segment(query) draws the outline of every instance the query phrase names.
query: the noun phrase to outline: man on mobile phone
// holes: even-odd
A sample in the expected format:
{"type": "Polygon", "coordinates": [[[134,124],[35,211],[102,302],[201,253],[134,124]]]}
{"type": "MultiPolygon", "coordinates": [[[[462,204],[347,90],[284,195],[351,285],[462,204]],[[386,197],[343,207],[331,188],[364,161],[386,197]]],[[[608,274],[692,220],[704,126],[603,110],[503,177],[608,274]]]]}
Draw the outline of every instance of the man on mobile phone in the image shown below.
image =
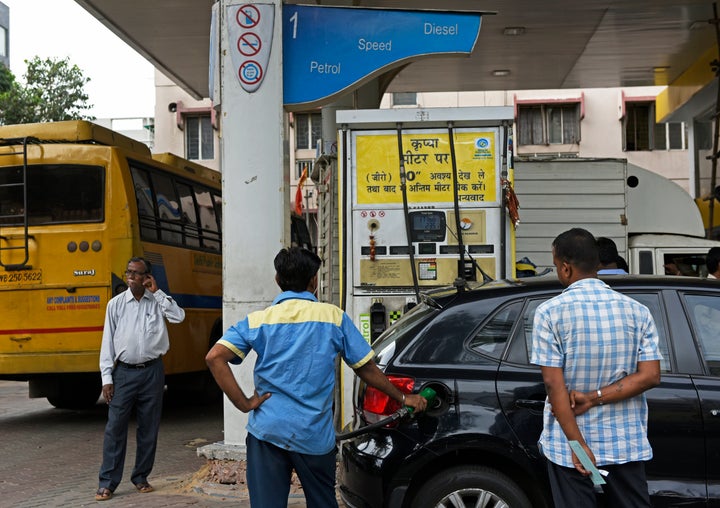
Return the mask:
{"type": "Polygon", "coordinates": [[[128,286],[127,290],[111,299],[107,306],[100,355],[100,369],[102,377],[102,393],[108,405],[108,420],[104,434],[103,459],[99,474],[99,487],[95,495],[97,502],[110,499],[122,478],[126,450],[129,419],[134,406],[138,425],[136,461],[130,478],[139,493],[148,493],[154,490],[147,480],[154,464],[165,380],[162,356],[169,350],[169,339],[165,320],[175,324],[184,321],[185,313],[170,296],[159,289],[151,271],[151,264],[142,257],[134,257],[129,260],[125,274],[128,286]]]}

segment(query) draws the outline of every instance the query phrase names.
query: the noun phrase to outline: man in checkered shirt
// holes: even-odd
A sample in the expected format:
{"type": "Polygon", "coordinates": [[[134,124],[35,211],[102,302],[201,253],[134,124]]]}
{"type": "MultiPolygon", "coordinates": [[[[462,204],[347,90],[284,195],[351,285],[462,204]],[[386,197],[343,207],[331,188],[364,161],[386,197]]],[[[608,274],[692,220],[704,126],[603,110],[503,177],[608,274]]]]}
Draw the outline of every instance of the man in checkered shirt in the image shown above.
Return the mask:
{"type": "Polygon", "coordinates": [[[647,404],[644,392],[660,383],[660,358],[657,330],[649,310],[638,302],[613,290],[597,278],[598,251],[594,236],[584,229],[574,228],[559,235],[552,244],[553,260],[559,280],[566,288],[563,293],[539,306],[534,319],[531,362],[540,366],[548,395],[544,411],[544,426],[539,445],[548,462],[549,478],[556,508],[597,506],[595,491],[588,472],[568,444],[570,440],[577,441],[594,464],[608,472],[603,487],[609,507],[650,507],[644,462],[652,458],[652,450],[647,437],[647,404]]]}

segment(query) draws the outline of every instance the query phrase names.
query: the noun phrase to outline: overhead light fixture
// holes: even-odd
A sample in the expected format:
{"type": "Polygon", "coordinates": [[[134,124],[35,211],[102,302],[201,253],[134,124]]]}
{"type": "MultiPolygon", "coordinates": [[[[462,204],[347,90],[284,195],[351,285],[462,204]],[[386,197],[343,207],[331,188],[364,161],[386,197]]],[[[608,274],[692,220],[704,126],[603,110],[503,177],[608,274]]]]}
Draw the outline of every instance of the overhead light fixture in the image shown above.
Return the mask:
{"type": "Polygon", "coordinates": [[[511,71],[507,69],[498,69],[492,71],[492,75],[496,77],[502,77],[510,75],[511,71]]]}
{"type": "Polygon", "coordinates": [[[510,36],[516,36],[523,35],[525,32],[525,27],[519,26],[507,26],[509,27],[505,27],[503,31],[503,35],[510,36]]]}

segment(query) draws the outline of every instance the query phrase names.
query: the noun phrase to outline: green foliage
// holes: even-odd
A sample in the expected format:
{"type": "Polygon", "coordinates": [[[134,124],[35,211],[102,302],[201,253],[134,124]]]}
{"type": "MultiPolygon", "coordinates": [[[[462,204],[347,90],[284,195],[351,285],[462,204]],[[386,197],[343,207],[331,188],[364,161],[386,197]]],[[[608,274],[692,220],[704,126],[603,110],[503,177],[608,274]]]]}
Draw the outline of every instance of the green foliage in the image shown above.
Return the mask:
{"type": "Polygon", "coordinates": [[[11,87],[15,80],[15,77],[12,73],[8,68],[1,64],[0,65],[0,94],[4,93],[10,90],[11,87]]]}
{"type": "Polygon", "coordinates": [[[28,70],[24,76],[25,84],[18,83],[13,77],[7,90],[2,89],[2,74],[0,70],[0,125],[83,119],[94,119],[83,113],[92,107],[88,102],[89,98],[83,88],[91,79],[84,76],[78,65],[71,64],[68,58],[64,59],[49,58],[43,59],[37,56],[26,62],[28,70]]]}

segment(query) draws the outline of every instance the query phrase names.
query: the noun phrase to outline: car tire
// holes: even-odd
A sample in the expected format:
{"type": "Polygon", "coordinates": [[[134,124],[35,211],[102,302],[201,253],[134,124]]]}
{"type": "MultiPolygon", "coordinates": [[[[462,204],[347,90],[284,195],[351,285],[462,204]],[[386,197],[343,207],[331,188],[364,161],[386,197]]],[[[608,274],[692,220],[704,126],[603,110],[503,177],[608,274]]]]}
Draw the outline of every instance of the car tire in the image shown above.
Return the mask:
{"type": "Polygon", "coordinates": [[[526,496],[517,484],[500,472],[486,467],[469,465],[448,469],[430,478],[418,491],[412,503],[413,508],[434,508],[476,506],[491,508],[498,506],[506,506],[510,508],[533,508],[526,496]]]}

